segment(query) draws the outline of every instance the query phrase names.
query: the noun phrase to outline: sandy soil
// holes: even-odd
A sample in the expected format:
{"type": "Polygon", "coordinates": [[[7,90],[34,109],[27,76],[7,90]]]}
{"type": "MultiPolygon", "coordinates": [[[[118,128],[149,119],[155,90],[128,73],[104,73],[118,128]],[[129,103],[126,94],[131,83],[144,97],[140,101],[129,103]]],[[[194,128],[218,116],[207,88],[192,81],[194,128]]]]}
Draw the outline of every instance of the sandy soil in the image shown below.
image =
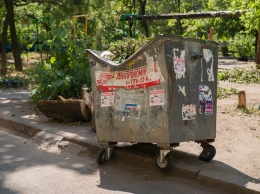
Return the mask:
{"type": "MultiPolygon", "coordinates": [[[[237,108],[238,100],[238,96],[236,95],[223,99],[218,100],[217,105],[217,134],[215,142],[212,144],[216,147],[217,153],[214,159],[222,162],[233,167],[241,172],[250,176],[253,178],[260,179],[260,110],[258,110],[260,105],[260,84],[252,84],[246,85],[227,82],[221,82],[218,84],[222,87],[230,89],[232,87],[237,89],[240,91],[245,91],[246,95],[247,107],[250,110],[251,114],[245,113],[237,108]]],[[[219,59],[219,70],[224,69],[232,69],[238,67],[248,67],[254,63],[250,62],[239,62],[233,59],[229,60],[223,60],[219,59]]],[[[182,145],[181,149],[196,155],[203,149],[198,146],[190,146],[191,142],[182,145]]]]}

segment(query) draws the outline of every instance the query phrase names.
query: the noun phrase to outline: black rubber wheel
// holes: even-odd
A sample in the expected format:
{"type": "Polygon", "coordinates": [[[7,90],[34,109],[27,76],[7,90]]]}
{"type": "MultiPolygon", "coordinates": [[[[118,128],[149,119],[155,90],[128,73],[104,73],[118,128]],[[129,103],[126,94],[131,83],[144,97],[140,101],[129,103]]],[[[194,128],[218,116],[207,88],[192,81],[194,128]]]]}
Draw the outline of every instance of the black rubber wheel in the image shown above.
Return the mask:
{"type": "Polygon", "coordinates": [[[171,154],[169,152],[165,157],[164,162],[160,162],[160,152],[156,154],[156,165],[158,169],[164,172],[167,172],[173,167],[172,162],[171,154]]]}
{"type": "Polygon", "coordinates": [[[100,149],[98,153],[98,155],[96,161],[98,165],[101,165],[106,162],[106,149],[102,148],[104,149],[100,149]]]}
{"type": "Polygon", "coordinates": [[[211,145],[207,145],[203,150],[199,156],[199,159],[203,161],[207,161],[205,162],[211,161],[214,157],[216,153],[216,151],[215,147],[211,145]]]}
{"type": "Polygon", "coordinates": [[[96,132],[95,121],[94,117],[91,121],[91,130],[94,132],[96,132]]]}

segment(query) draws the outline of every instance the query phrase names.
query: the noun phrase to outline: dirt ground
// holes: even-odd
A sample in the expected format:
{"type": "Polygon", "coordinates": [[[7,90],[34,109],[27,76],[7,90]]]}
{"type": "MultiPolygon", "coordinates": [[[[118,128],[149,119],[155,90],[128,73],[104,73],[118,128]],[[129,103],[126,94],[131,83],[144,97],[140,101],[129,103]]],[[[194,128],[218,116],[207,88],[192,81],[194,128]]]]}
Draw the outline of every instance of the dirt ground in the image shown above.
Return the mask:
{"type": "MultiPolygon", "coordinates": [[[[238,100],[238,96],[234,95],[228,98],[217,100],[217,130],[216,139],[213,144],[216,148],[217,153],[214,159],[222,162],[228,165],[232,165],[232,167],[241,172],[252,177],[253,178],[260,179],[260,112],[260,84],[250,84],[246,85],[227,82],[220,82],[218,86],[231,89],[231,87],[235,88],[239,91],[245,91],[246,95],[247,108],[250,110],[250,114],[245,113],[237,108],[238,100]],[[247,163],[247,165],[243,164],[247,163]]],[[[253,65],[253,62],[241,62],[234,59],[219,59],[219,70],[246,67],[253,65]]],[[[185,151],[197,155],[202,149],[198,146],[192,146],[194,142],[191,146],[191,141],[180,146],[180,150],[185,151]]]]}
{"type": "MultiPolygon", "coordinates": [[[[249,114],[237,109],[238,100],[238,96],[234,95],[228,98],[217,100],[217,130],[216,139],[213,144],[216,148],[217,153],[214,160],[220,161],[253,178],[260,180],[260,106],[260,84],[238,84],[227,82],[220,82],[219,85],[225,88],[235,88],[240,91],[245,91],[246,94],[247,106],[251,113],[249,114]]],[[[246,62],[238,61],[235,59],[219,59],[219,71],[228,69],[253,66],[253,62],[246,62]]],[[[187,142],[185,143],[181,143],[180,147],[174,149],[184,151],[191,154],[198,155],[203,149],[197,144],[193,142],[187,142]]]]}

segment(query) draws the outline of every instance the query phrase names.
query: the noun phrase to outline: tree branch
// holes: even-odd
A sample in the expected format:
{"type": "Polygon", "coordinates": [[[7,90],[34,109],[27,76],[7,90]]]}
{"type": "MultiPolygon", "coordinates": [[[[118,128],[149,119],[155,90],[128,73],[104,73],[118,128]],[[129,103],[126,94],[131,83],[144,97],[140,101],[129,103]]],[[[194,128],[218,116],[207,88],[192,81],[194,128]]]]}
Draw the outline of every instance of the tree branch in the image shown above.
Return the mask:
{"type": "MultiPolygon", "coordinates": [[[[170,14],[152,15],[139,15],[137,16],[137,20],[156,20],[175,19],[200,19],[207,18],[226,17],[238,17],[244,14],[247,11],[244,11],[238,10],[234,12],[228,11],[222,11],[208,12],[190,13],[186,13],[170,14]]],[[[124,19],[126,20],[131,20],[130,16],[129,16],[124,19]]]]}
{"type": "Polygon", "coordinates": [[[51,4],[60,6],[65,7],[65,5],[56,1],[49,0],[45,1],[47,0],[32,0],[32,1],[24,3],[13,3],[14,6],[24,6],[28,5],[32,3],[40,3],[51,4]]]}

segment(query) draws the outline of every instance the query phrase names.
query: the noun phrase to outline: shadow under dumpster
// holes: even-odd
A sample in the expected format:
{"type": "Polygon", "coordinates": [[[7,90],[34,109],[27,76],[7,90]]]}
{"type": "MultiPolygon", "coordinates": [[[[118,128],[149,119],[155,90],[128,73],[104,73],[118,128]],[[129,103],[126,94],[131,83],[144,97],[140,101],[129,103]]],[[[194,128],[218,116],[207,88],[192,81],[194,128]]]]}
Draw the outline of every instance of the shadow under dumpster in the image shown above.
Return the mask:
{"type": "MultiPolygon", "coordinates": [[[[214,160],[214,159],[210,162],[204,162],[199,160],[197,155],[194,155],[186,152],[175,150],[172,151],[171,156],[173,160],[173,169],[168,172],[163,173],[157,169],[154,164],[156,163],[155,159],[155,155],[158,150],[155,144],[141,143],[135,144],[120,144],[115,147],[113,158],[107,165],[111,165],[111,162],[116,164],[122,162],[132,167],[139,168],[140,172],[137,172],[138,176],[141,176],[141,174],[152,173],[151,177],[169,177],[187,179],[195,183],[200,185],[204,185],[212,187],[224,192],[233,193],[260,193],[260,180],[247,175],[240,171],[220,161],[214,160]]],[[[102,167],[100,169],[100,187],[107,189],[119,191],[121,186],[112,188],[107,186],[108,176],[104,174],[102,167]]],[[[121,191],[132,192],[131,190],[123,190],[121,191]]]]}

